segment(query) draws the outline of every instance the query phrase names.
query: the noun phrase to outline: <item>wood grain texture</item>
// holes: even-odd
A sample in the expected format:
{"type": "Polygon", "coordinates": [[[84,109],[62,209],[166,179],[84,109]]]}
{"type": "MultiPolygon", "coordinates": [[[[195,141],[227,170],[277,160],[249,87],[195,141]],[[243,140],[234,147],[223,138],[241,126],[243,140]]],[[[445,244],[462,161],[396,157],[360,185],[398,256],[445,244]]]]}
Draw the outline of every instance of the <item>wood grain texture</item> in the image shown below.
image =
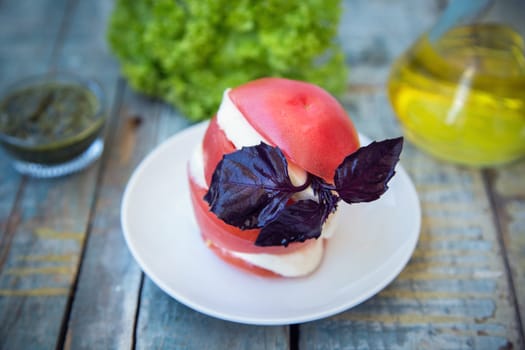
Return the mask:
{"type": "Polygon", "coordinates": [[[389,64],[405,50],[421,32],[428,29],[435,21],[440,12],[441,2],[436,0],[428,1],[407,0],[403,1],[375,0],[371,1],[363,0],[342,0],[343,10],[340,21],[339,39],[345,53],[346,61],[349,67],[349,77],[350,89],[383,89],[389,70],[389,64]]]}
{"type": "Polygon", "coordinates": [[[67,19],[68,28],[61,38],[60,50],[56,54],[54,66],[57,70],[73,71],[96,80],[101,84],[108,98],[108,110],[111,110],[112,99],[114,95],[119,71],[118,63],[111,53],[107,42],[106,31],[109,16],[113,6],[113,1],[104,1],[98,0],[92,1],[72,0],[71,12],[67,19]]]}
{"type": "Polygon", "coordinates": [[[288,327],[270,326],[253,326],[224,321],[204,315],[188,308],[171,298],[146,278],[141,299],[141,305],[137,327],[137,349],[255,349],[289,349],[288,336],[288,327]]]}
{"type": "MultiPolygon", "coordinates": [[[[30,1],[5,1],[0,4],[0,22],[3,28],[0,32],[0,90],[1,91],[21,77],[28,75],[42,73],[47,70],[64,16],[65,0],[56,2],[57,6],[49,6],[49,2],[43,1],[34,4],[30,1]]],[[[20,193],[21,177],[11,166],[8,155],[0,148],[0,271],[7,256],[13,235],[12,228],[18,218],[12,215],[10,220],[9,216],[14,210],[14,206],[17,193],[20,193]],[[11,225],[8,230],[8,220],[11,225]]]]}
{"type": "MultiPolygon", "coordinates": [[[[99,161],[86,170],[73,176],[50,180],[25,179],[19,189],[19,201],[10,214],[8,233],[12,237],[0,278],[0,315],[2,326],[0,330],[0,348],[12,349],[25,348],[52,348],[62,343],[63,326],[68,316],[70,300],[74,287],[89,223],[99,171],[99,161]]],[[[90,76],[80,66],[74,66],[59,60],[64,57],[73,57],[73,50],[63,51],[64,42],[79,41],[78,36],[71,36],[71,27],[81,30],[82,26],[75,19],[75,11],[80,10],[75,1],[23,2],[1,3],[9,8],[8,19],[12,21],[13,32],[8,35],[16,47],[21,46],[26,50],[19,56],[12,57],[13,65],[27,65],[26,69],[15,70],[18,79],[32,73],[56,69],[73,70],[79,74],[95,78],[102,77],[116,80],[116,64],[99,66],[90,76]]],[[[84,30],[87,34],[80,43],[91,48],[97,45],[92,43],[97,37],[97,29],[104,36],[103,27],[96,27],[96,21],[85,22],[84,30]]],[[[81,53],[91,67],[90,58],[101,57],[96,51],[81,53]]],[[[87,2],[95,7],[95,2],[87,2]]],[[[15,54],[21,53],[14,49],[15,54]]]]}
{"type": "Polygon", "coordinates": [[[525,173],[525,159],[497,169],[490,170],[488,175],[490,188],[493,188],[494,202],[497,209],[496,212],[502,233],[502,242],[505,248],[507,261],[510,268],[511,278],[514,288],[515,297],[519,313],[522,330],[522,335],[525,334],[525,327],[524,323],[525,317],[525,183],[524,179],[525,173]]]}
{"type": "MultiPolygon", "coordinates": [[[[49,239],[40,239],[34,230],[41,225],[47,227],[54,223],[52,217],[48,222],[39,215],[39,206],[49,193],[54,191],[56,186],[32,184],[22,178],[13,170],[5,153],[0,150],[0,217],[2,230],[0,234],[0,343],[1,349],[36,348],[52,348],[56,343],[60,330],[62,317],[75,264],[75,258],[52,262],[51,256],[62,256],[66,250],[78,248],[76,242],[66,242],[64,249],[59,246],[63,243],[49,239]],[[35,323],[35,320],[49,318],[49,323],[35,323]]],[[[2,89],[22,77],[33,74],[42,73],[48,69],[65,14],[65,1],[56,1],[52,7],[50,1],[3,1],[0,5],[0,20],[3,28],[0,32],[0,85],[2,89]]]]}
{"type": "Polygon", "coordinates": [[[0,19],[3,27],[0,33],[0,75],[0,89],[27,75],[38,74],[48,71],[53,59],[53,55],[65,16],[68,0],[51,1],[47,0],[38,1],[24,0],[19,1],[13,0],[3,0],[0,4],[0,19]]]}
{"type": "Polygon", "coordinates": [[[120,203],[124,187],[132,171],[155,143],[155,113],[149,104],[139,98],[132,98],[133,94],[121,83],[118,90],[125,95],[117,98],[114,113],[114,124],[111,128],[111,141],[107,145],[103,163],[104,173],[100,182],[88,239],[72,309],[65,342],[66,348],[77,349],[114,348],[130,348],[133,340],[134,321],[139,295],[141,272],[133,260],[125,244],[120,225],[120,203]],[[137,126],[135,119],[147,110],[151,111],[150,117],[137,126]]]}

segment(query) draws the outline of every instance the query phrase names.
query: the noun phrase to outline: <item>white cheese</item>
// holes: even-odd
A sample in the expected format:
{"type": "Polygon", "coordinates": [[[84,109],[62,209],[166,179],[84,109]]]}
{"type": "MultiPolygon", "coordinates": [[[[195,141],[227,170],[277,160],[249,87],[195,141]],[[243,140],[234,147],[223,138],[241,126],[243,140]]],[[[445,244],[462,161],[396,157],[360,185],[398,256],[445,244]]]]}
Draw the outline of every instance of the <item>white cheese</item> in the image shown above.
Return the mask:
{"type": "Polygon", "coordinates": [[[255,254],[231,252],[231,254],[248,262],[254,265],[261,267],[279,274],[285,277],[296,277],[303,276],[315,270],[322,260],[324,248],[323,245],[323,239],[320,238],[315,241],[308,244],[303,248],[287,254],[267,254],[263,253],[255,254]]]}

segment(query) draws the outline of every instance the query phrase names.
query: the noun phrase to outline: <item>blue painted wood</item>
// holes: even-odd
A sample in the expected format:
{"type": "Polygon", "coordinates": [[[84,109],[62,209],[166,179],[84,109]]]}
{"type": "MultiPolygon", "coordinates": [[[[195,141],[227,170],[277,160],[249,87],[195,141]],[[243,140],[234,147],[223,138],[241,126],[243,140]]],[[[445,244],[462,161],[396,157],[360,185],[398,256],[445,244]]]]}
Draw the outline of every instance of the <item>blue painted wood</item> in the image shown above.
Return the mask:
{"type": "MultiPolygon", "coordinates": [[[[2,234],[2,251],[5,259],[0,267],[0,348],[13,349],[24,349],[53,348],[62,344],[64,340],[64,328],[69,315],[69,308],[86,236],[100,167],[99,161],[82,173],[54,180],[25,179],[21,183],[19,175],[7,171],[0,176],[10,175],[12,185],[21,184],[8,189],[19,193],[17,205],[10,210],[9,226],[2,234]]],[[[6,75],[0,78],[3,85],[7,79],[12,80],[58,68],[78,71],[82,75],[86,75],[82,67],[58,63],[63,56],[74,57],[74,49],[63,50],[64,44],[73,41],[89,47],[91,51],[80,52],[90,67],[94,64],[88,60],[101,57],[96,49],[96,39],[104,36],[104,26],[97,26],[96,17],[84,31],[89,34],[82,40],[69,34],[72,27],[82,28],[75,19],[75,11],[81,11],[83,5],[75,6],[76,1],[3,1],[0,5],[3,26],[1,52],[2,61],[9,62],[8,67],[12,67],[6,75]]],[[[90,77],[112,79],[112,84],[105,84],[106,88],[116,88],[117,68],[115,64],[99,66],[90,77]]],[[[1,200],[3,205],[9,205],[7,196],[1,200]]],[[[2,156],[2,168],[8,164],[2,156]]],[[[111,104],[113,92],[108,98],[111,104]]],[[[104,19],[99,17],[100,25],[104,19]]],[[[84,19],[85,27],[89,24],[84,19]]]]}
{"type": "Polygon", "coordinates": [[[132,344],[136,310],[140,291],[141,271],[132,258],[124,241],[120,225],[120,203],[125,185],[135,167],[156,143],[156,124],[158,116],[149,100],[138,97],[122,86],[124,95],[115,107],[115,124],[112,139],[108,144],[106,157],[103,161],[105,170],[99,186],[97,200],[94,209],[89,238],[86,244],[86,249],[67,333],[67,345],[74,349],[115,348],[130,348],[132,344]],[[137,118],[143,120],[140,124],[136,122],[137,118]]]}
{"type": "Polygon", "coordinates": [[[499,226],[502,232],[502,243],[504,246],[504,255],[510,271],[509,275],[510,281],[514,285],[514,290],[510,293],[509,297],[515,301],[519,312],[522,334],[525,334],[525,182],[523,179],[525,172],[525,159],[501,168],[493,169],[488,173],[489,183],[493,190],[492,192],[499,226]]]}
{"type": "Polygon", "coordinates": [[[4,0],[0,4],[0,17],[2,28],[0,32],[0,77],[0,89],[20,78],[33,74],[43,73],[48,70],[53,58],[53,54],[61,28],[67,6],[68,0],[47,1],[36,1],[24,0],[20,1],[4,0]]]}
{"type": "Polygon", "coordinates": [[[185,306],[174,300],[162,291],[146,277],[144,283],[137,327],[137,349],[255,349],[289,349],[288,334],[288,327],[272,326],[253,326],[224,321],[204,315],[185,306]]]}
{"type": "MultiPolygon", "coordinates": [[[[36,349],[54,347],[59,332],[65,298],[56,301],[50,290],[44,291],[33,283],[32,273],[36,273],[34,255],[26,253],[32,243],[30,237],[21,232],[20,225],[25,220],[23,198],[16,207],[16,198],[24,196],[25,183],[13,169],[5,152],[0,150],[0,326],[0,348],[12,349],[32,347],[36,349]],[[34,320],[43,319],[48,316],[51,322],[47,324],[36,324],[34,320]],[[50,307],[43,309],[39,306],[51,302],[50,307]],[[33,293],[29,298],[26,293],[33,293]]],[[[53,7],[50,1],[3,1],[0,5],[0,21],[2,28],[0,32],[0,89],[29,74],[41,73],[47,70],[65,12],[65,1],[56,1],[53,7]]],[[[45,267],[48,272],[55,268],[52,263],[45,267]]],[[[65,294],[61,288],[57,288],[59,294],[65,294]]],[[[61,274],[55,275],[61,280],[61,274]]]]}

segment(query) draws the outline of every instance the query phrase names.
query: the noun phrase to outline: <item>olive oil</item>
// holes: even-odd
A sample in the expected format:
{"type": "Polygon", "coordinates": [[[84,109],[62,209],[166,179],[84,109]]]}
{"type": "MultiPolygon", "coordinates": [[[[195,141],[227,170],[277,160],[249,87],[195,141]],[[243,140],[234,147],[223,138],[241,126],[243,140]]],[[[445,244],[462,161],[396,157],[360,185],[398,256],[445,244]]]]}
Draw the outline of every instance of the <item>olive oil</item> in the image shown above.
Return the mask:
{"type": "Polygon", "coordinates": [[[408,139],[426,151],[440,158],[458,163],[479,166],[489,166],[513,160],[525,154],[525,46],[522,37],[508,26],[484,23],[455,27],[432,43],[426,34],[393,65],[388,84],[389,96],[394,109],[408,139]]]}

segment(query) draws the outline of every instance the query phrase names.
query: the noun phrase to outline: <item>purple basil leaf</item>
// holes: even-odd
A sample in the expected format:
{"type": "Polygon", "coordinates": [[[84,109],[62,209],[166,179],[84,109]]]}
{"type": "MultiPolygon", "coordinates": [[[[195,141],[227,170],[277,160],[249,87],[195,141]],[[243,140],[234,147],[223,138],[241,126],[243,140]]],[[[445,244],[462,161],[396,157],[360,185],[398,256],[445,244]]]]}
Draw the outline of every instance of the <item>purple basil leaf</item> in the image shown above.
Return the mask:
{"type": "Polygon", "coordinates": [[[294,193],[303,189],[294,186],[289,178],[287,162],[280,149],[262,143],[256,146],[246,147],[224,156],[217,166],[213,175],[210,187],[204,198],[209,203],[211,211],[228,224],[244,229],[258,228],[273,220],[285,206],[287,201],[294,193]]]}
{"type": "Polygon", "coordinates": [[[336,190],[341,198],[348,203],[369,202],[378,199],[388,188],[387,183],[395,173],[394,169],[402,149],[403,141],[403,137],[376,142],[373,142],[367,146],[361,148],[345,158],[341,165],[336,169],[334,179],[336,190]]]}
{"type": "Polygon", "coordinates": [[[256,246],[277,246],[281,245],[286,246],[290,243],[295,242],[303,242],[308,239],[317,238],[321,235],[321,231],[324,221],[322,217],[325,210],[322,208],[322,204],[312,200],[302,200],[284,208],[279,214],[274,221],[268,223],[262,228],[255,242],[256,246]]]}

